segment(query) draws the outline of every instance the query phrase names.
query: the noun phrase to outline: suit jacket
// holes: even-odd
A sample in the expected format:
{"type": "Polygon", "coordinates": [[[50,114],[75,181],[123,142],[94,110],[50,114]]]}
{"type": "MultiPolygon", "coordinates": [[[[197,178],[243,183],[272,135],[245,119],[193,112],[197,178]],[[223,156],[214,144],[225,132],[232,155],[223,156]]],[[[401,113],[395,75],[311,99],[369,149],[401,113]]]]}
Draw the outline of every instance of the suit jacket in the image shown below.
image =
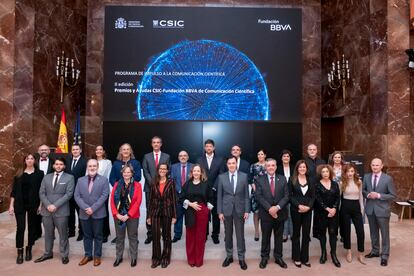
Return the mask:
{"type": "MultiPolygon", "coordinates": [[[[276,173],[280,175],[285,176],[284,167],[283,169],[283,164],[281,164],[277,166],[277,168],[276,173]]],[[[289,163],[290,177],[293,175],[294,165],[290,164],[289,163]]]]}
{"type": "Polygon", "coordinates": [[[73,176],[64,172],[63,172],[59,179],[58,183],[53,188],[53,183],[54,173],[48,174],[43,178],[40,188],[39,192],[39,196],[42,203],[41,214],[43,216],[49,216],[53,215],[59,217],[69,216],[69,200],[72,198],[75,184],[73,176]],[[57,209],[54,213],[50,213],[46,207],[52,204],[55,205],[57,209]]]}
{"type": "MultiPolygon", "coordinates": [[[[179,195],[181,192],[182,188],[184,184],[181,179],[181,174],[182,166],[180,162],[176,163],[171,166],[171,177],[173,180],[174,178],[176,191],[179,195]]],[[[186,182],[189,178],[190,171],[193,165],[193,164],[187,162],[186,169],[186,180],[185,178],[186,182]]]]}
{"type": "Polygon", "coordinates": [[[149,211],[149,218],[158,217],[176,218],[176,207],[177,203],[176,198],[175,184],[173,179],[170,178],[167,180],[162,196],[159,190],[158,185],[151,185],[150,196],[149,211]]]}
{"type": "Polygon", "coordinates": [[[392,177],[382,171],[380,178],[378,179],[377,186],[375,190],[373,189],[372,180],[372,173],[366,174],[363,180],[363,196],[366,198],[365,211],[367,215],[374,215],[378,217],[390,217],[391,213],[390,206],[390,202],[396,198],[396,192],[392,177]],[[371,192],[376,192],[380,194],[380,199],[368,199],[367,196],[371,192]]]}
{"type": "MultiPolygon", "coordinates": [[[[144,192],[150,192],[150,186],[152,182],[153,177],[157,174],[157,170],[155,166],[154,152],[150,152],[150,153],[145,154],[142,162],[142,166],[145,180],[144,188],[144,192]]],[[[168,154],[161,151],[161,155],[159,156],[159,160],[158,164],[165,163],[167,163],[170,167],[170,157],[168,154]]]]}
{"type": "Polygon", "coordinates": [[[15,213],[20,213],[24,212],[25,205],[29,207],[31,211],[36,212],[40,204],[39,193],[40,186],[44,175],[43,171],[39,170],[35,170],[31,176],[30,183],[28,193],[28,202],[24,202],[24,197],[23,192],[22,185],[23,176],[16,176],[14,179],[11,195],[10,196],[14,198],[14,209],[15,213]]]}
{"type": "Polygon", "coordinates": [[[92,218],[97,219],[106,217],[106,208],[105,203],[108,198],[109,194],[109,182],[106,177],[97,174],[94,180],[91,193],[89,193],[89,176],[84,176],[79,178],[76,186],[74,196],[75,200],[79,207],[79,218],[85,220],[89,219],[90,216],[86,214],[85,209],[90,207],[93,211],[92,218]]]}
{"type": "Polygon", "coordinates": [[[73,170],[71,169],[73,158],[74,157],[70,154],[66,160],[66,167],[65,172],[73,175],[74,176],[75,186],[79,178],[85,176],[86,170],[87,162],[84,156],[82,154],[79,158],[73,170]]]}
{"type": "Polygon", "coordinates": [[[307,178],[307,182],[308,188],[307,192],[303,196],[300,184],[299,184],[297,180],[296,183],[293,183],[291,178],[288,183],[290,199],[291,206],[291,210],[298,212],[298,206],[300,205],[304,205],[310,207],[312,210],[315,199],[315,185],[312,181],[311,183],[309,178],[307,178]]]}
{"type": "MultiPolygon", "coordinates": [[[[121,160],[115,160],[112,166],[109,178],[109,181],[112,186],[122,178],[121,171],[123,167],[125,164],[125,162],[121,160]]],[[[141,165],[139,161],[135,159],[131,159],[126,162],[126,163],[132,166],[134,170],[134,181],[140,182],[141,178],[141,165]]]]}
{"type": "Polygon", "coordinates": [[[272,196],[270,185],[267,174],[266,174],[259,177],[256,182],[256,199],[259,204],[259,218],[268,221],[274,220],[274,218],[270,215],[268,211],[270,207],[279,205],[280,209],[277,214],[278,214],[277,219],[283,221],[287,219],[288,215],[287,204],[289,201],[289,191],[287,182],[285,177],[277,174],[275,174],[275,196],[272,196]]]}
{"type": "MultiPolygon", "coordinates": [[[[250,164],[249,162],[245,160],[240,158],[240,163],[238,168],[237,169],[237,170],[247,174],[249,175],[250,173],[250,164]]],[[[228,170],[227,166],[224,164],[223,163],[224,171],[225,172],[229,171],[228,170]]]]}
{"type": "Polygon", "coordinates": [[[226,172],[219,175],[217,181],[218,190],[217,191],[217,214],[224,214],[224,216],[233,216],[233,209],[238,215],[243,216],[244,213],[249,213],[250,209],[249,190],[248,175],[240,171],[236,171],[237,175],[236,189],[234,193],[234,188],[231,184],[230,179],[229,172],[226,172]]]}
{"type": "Polygon", "coordinates": [[[211,163],[210,169],[208,168],[208,164],[207,159],[205,154],[203,154],[203,156],[198,159],[196,162],[202,166],[206,173],[208,181],[209,181],[212,186],[211,186],[214,191],[217,191],[217,185],[216,181],[219,174],[223,173],[225,170],[224,162],[223,158],[218,156],[215,153],[211,163]]]}
{"type": "MultiPolygon", "coordinates": [[[[54,171],[53,167],[54,161],[54,160],[54,159],[49,155],[48,159],[49,157],[48,167],[46,173],[43,174],[45,175],[51,173],[54,171]]],[[[36,157],[36,161],[40,169],[40,157],[38,154],[36,157]]]]}
{"type": "Polygon", "coordinates": [[[321,159],[318,157],[314,158],[316,159],[312,159],[309,157],[304,158],[308,168],[308,174],[312,182],[316,182],[318,181],[317,177],[317,173],[316,171],[318,166],[324,164],[326,164],[325,160],[321,159]]]}

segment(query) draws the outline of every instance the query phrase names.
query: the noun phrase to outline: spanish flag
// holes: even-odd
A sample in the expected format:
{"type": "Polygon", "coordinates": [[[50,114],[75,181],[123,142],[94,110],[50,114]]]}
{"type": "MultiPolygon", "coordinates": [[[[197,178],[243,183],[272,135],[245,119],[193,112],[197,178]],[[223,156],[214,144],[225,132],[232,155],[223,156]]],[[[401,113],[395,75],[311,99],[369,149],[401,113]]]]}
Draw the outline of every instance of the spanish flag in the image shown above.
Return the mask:
{"type": "Polygon", "coordinates": [[[68,153],[68,139],[67,135],[66,118],[65,113],[63,108],[62,107],[62,112],[60,126],[59,131],[57,144],[56,153],[68,153]]]}

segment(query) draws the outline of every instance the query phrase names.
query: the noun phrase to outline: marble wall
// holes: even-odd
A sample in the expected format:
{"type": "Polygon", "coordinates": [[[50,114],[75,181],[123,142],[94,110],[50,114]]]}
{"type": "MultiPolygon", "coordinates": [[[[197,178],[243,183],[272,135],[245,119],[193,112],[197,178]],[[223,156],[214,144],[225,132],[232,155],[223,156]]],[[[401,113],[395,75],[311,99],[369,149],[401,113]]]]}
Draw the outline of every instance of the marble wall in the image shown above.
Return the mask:
{"type": "Polygon", "coordinates": [[[355,1],[327,0],[322,2],[322,96],[322,117],[334,117],[343,116],[346,137],[344,150],[365,154],[367,165],[365,169],[369,169],[368,162],[375,157],[383,159],[389,173],[394,177],[399,198],[404,199],[414,195],[412,188],[414,179],[413,160],[413,106],[410,85],[410,73],[407,68],[407,57],[404,51],[410,47],[409,24],[409,0],[367,0],[355,1]],[[352,79],[347,91],[348,97],[345,106],[340,100],[335,99],[333,91],[327,87],[326,74],[330,64],[343,54],[349,59],[352,79]]]}
{"type": "MultiPolygon", "coordinates": [[[[55,147],[60,117],[59,84],[55,75],[56,57],[63,50],[69,53],[76,61],[81,70],[80,81],[77,87],[65,90],[65,98],[63,106],[67,114],[69,134],[73,128],[76,109],[79,107],[84,114],[85,104],[86,27],[87,0],[70,1],[66,0],[53,1],[43,0],[21,0],[17,1],[5,0],[0,3],[0,134],[0,198],[8,198],[13,177],[17,168],[22,166],[22,158],[26,153],[35,151],[40,144],[45,143],[55,147]]],[[[2,204],[0,208],[4,210],[6,204],[2,204]]]]}

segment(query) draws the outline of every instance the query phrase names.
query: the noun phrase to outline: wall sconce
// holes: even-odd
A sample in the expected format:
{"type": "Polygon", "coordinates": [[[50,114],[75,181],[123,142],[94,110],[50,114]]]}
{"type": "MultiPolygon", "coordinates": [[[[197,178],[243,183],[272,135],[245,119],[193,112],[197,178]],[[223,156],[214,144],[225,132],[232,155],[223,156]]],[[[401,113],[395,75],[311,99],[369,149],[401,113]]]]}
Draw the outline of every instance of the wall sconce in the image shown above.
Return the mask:
{"type": "Polygon", "coordinates": [[[338,89],[342,88],[342,100],[345,105],[346,97],[346,87],[349,83],[350,77],[349,63],[347,59],[346,60],[343,54],[342,56],[342,61],[338,60],[336,62],[332,62],[332,66],[327,75],[328,77],[328,83],[330,88],[334,90],[338,90],[338,89]]]}
{"type": "Polygon", "coordinates": [[[405,50],[405,52],[408,56],[409,57],[408,64],[408,68],[412,70],[414,69],[414,49],[412,48],[405,50]]]}

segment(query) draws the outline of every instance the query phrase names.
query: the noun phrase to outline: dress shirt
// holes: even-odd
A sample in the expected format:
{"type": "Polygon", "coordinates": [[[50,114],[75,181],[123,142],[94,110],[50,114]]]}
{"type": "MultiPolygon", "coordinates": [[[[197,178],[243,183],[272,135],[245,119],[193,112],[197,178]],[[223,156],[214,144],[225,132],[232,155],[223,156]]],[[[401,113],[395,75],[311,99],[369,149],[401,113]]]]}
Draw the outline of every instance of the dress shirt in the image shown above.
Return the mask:
{"type": "Polygon", "coordinates": [[[213,152],[210,156],[207,154],[206,153],[206,157],[208,165],[208,169],[210,169],[212,162],[212,161],[214,157],[214,153],[213,152]]]}
{"type": "Polygon", "coordinates": [[[39,169],[44,172],[45,176],[47,173],[50,160],[47,156],[45,161],[42,161],[40,157],[39,162],[39,169]]]}

